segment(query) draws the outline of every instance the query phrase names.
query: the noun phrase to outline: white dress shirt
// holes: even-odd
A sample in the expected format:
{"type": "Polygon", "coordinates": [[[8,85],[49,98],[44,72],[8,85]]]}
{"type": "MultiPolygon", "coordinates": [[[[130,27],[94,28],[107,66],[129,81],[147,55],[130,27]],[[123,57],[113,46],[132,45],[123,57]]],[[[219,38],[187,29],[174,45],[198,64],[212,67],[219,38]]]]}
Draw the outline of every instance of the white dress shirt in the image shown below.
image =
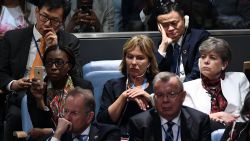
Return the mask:
{"type": "MultiPolygon", "coordinates": [[[[176,117],[171,121],[175,123],[172,127],[172,128],[174,139],[173,141],[181,141],[181,131],[180,126],[181,128],[180,124],[181,126],[180,116],[180,112],[177,117],[176,117]]],[[[164,127],[166,131],[168,128],[168,127],[166,123],[168,122],[167,120],[160,116],[161,124],[162,137],[162,141],[165,141],[166,136],[163,128],[164,127]]]]}

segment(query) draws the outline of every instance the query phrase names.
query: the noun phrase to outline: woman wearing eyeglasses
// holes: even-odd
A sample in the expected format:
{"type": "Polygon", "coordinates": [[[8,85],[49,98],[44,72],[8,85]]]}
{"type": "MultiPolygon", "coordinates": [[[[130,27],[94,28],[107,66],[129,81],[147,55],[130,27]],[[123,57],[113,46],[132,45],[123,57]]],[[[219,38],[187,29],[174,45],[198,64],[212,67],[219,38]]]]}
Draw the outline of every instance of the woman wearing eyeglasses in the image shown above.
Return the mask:
{"type": "Polygon", "coordinates": [[[121,129],[123,138],[127,136],[128,131],[126,127],[127,122],[130,117],[136,114],[146,110],[151,107],[150,100],[150,94],[153,92],[152,81],[154,77],[158,72],[157,63],[154,54],[154,46],[153,42],[149,37],[142,35],[138,35],[133,37],[126,42],[123,47],[123,56],[121,64],[120,69],[124,77],[116,79],[112,79],[106,82],[104,86],[103,92],[101,100],[101,105],[97,117],[97,121],[110,124],[114,124],[118,125],[121,129]]]}
{"type": "Polygon", "coordinates": [[[28,99],[28,108],[32,122],[34,128],[30,131],[30,135],[35,138],[36,137],[44,136],[52,131],[51,129],[43,129],[46,128],[50,128],[55,126],[57,122],[58,118],[63,116],[64,101],[66,96],[68,92],[76,86],[79,86],[86,89],[92,89],[91,83],[84,80],[80,78],[76,80],[70,77],[69,73],[75,64],[75,58],[73,52],[67,48],[51,47],[46,50],[44,55],[43,60],[45,68],[47,75],[44,80],[32,79],[32,83],[30,91],[31,92],[27,95],[28,99]]]}

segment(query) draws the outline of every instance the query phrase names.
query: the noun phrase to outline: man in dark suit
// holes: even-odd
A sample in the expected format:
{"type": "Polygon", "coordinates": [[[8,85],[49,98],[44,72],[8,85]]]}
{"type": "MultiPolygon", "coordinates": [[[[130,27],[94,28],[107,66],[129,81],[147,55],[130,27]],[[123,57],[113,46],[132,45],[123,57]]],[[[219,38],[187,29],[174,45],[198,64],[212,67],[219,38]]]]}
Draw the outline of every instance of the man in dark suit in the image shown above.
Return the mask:
{"type": "MultiPolygon", "coordinates": [[[[20,118],[20,110],[18,106],[20,106],[20,102],[24,94],[23,90],[24,91],[29,88],[31,84],[31,80],[29,78],[29,74],[34,71],[30,71],[35,61],[34,61],[38,53],[41,60],[43,55],[39,49],[41,42],[41,37],[46,41],[46,47],[55,46],[57,45],[69,47],[73,51],[77,59],[79,55],[79,41],[76,37],[71,34],[65,32],[60,29],[67,14],[68,4],[63,0],[39,0],[38,5],[35,12],[37,21],[37,23],[27,28],[7,32],[4,37],[0,49],[0,89],[4,90],[6,93],[10,92],[15,94],[9,95],[8,109],[8,113],[6,117],[7,122],[7,126],[16,129],[22,128],[20,123],[13,122],[20,118]]],[[[73,69],[71,76],[75,78],[80,77],[81,75],[80,67],[78,66],[73,69]]],[[[7,130],[7,134],[12,135],[12,130],[7,130]]]]}
{"type": "Polygon", "coordinates": [[[162,39],[160,44],[156,55],[158,63],[159,69],[161,71],[168,71],[173,72],[179,75],[184,81],[188,81],[193,80],[200,77],[200,74],[198,66],[199,51],[198,49],[201,42],[205,40],[210,35],[207,31],[189,28],[189,17],[184,15],[184,13],[180,6],[176,3],[169,2],[161,5],[157,10],[156,13],[158,28],[162,35],[162,39]]]}
{"type": "Polygon", "coordinates": [[[216,13],[213,6],[211,1],[209,0],[144,0],[146,1],[146,5],[140,13],[140,17],[142,22],[143,22],[147,29],[148,30],[152,30],[156,31],[157,29],[157,25],[156,20],[157,19],[153,18],[155,13],[154,13],[160,5],[170,1],[178,3],[184,12],[185,15],[189,15],[190,17],[190,25],[194,28],[199,28],[197,29],[204,28],[212,28],[214,24],[214,18],[216,17],[216,13]]]}
{"type": "Polygon", "coordinates": [[[95,102],[94,97],[91,91],[89,90],[78,88],[76,88],[70,92],[69,93],[66,98],[65,106],[64,113],[65,111],[64,118],[59,118],[57,127],[55,132],[54,133],[53,137],[51,137],[50,141],[60,140],[63,141],[68,141],[72,140],[76,138],[80,141],[120,141],[121,133],[119,128],[113,125],[101,124],[96,122],[92,123],[95,113],[94,114],[95,108],[95,102]]]}
{"type": "Polygon", "coordinates": [[[161,72],[156,75],[153,81],[154,89],[154,96],[152,101],[155,105],[155,110],[154,108],[145,112],[136,115],[130,119],[129,124],[129,129],[130,141],[193,141],[211,141],[210,120],[208,115],[188,107],[182,106],[186,93],[183,89],[182,83],[179,77],[172,73],[166,72],[161,72]]]}

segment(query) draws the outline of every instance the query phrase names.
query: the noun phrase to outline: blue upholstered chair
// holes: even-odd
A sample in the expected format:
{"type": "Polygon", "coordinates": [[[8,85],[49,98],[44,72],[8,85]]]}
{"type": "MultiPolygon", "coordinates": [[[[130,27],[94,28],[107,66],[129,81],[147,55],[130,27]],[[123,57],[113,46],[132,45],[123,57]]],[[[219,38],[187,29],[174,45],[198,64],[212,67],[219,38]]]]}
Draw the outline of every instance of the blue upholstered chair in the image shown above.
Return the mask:
{"type": "Polygon", "coordinates": [[[213,131],[211,134],[211,141],[220,141],[224,133],[225,129],[220,129],[213,131]]]}
{"type": "Polygon", "coordinates": [[[99,109],[100,105],[100,101],[103,89],[103,87],[107,80],[109,80],[113,78],[118,78],[123,76],[121,72],[119,70],[119,66],[121,62],[121,60],[104,60],[100,61],[93,61],[83,66],[83,71],[84,79],[91,81],[92,84],[94,88],[94,95],[96,103],[96,108],[95,112],[97,113],[99,109]]]}
{"type": "Polygon", "coordinates": [[[119,66],[121,62],[121,60],[101,60],[99,61],[92,61],[88,63],[83,66],[83,75],[85,76],[87,73],[95,71],[117,71],[119,70],[119,66]]]}

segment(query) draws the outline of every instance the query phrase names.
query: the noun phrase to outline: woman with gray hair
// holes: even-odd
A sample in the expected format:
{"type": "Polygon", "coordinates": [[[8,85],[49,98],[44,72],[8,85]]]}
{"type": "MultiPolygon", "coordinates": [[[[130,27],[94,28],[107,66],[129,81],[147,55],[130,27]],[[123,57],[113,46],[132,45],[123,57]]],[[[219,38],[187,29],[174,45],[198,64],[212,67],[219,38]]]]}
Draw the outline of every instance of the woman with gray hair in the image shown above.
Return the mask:
{"type": "Polygon", "coordinates": [[[231,54],[230,46],[225,40],[212,37],[211,36],[200,45],[199,51],[200,53],[199,63],[199,67],[201,74],[201,78],[191,81],[184,83],[184,88],[187,93],[185,100],[183,104],[203,112],[209,114],[211,120],[214,121],[212,125],[212,129],[225,128],[224,124],[225,125],[231,124],[239,118],[239,113],[242,107],[245,97],[249,90],[249,83],[244,73],[240,72],[226,72],[226,71],[231,60],[232,52],[231,54]]]}

